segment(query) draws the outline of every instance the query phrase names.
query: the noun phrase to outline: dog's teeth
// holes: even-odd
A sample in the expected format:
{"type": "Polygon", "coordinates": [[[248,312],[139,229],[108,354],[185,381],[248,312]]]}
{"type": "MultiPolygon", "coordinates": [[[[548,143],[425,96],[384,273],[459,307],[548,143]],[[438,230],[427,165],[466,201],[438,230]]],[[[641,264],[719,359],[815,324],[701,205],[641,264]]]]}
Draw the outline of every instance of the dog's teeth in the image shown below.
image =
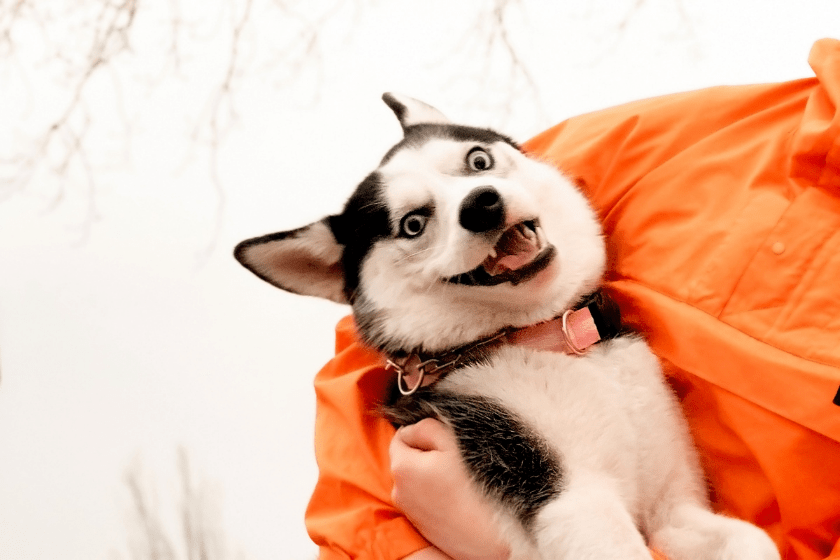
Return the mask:
{"type": "Polygon", "coordinates": [[[497,251],[495,250],[495,246],[494,248],[491,248],[489,255],[492,258],[496,258],[497,256],[497,251]]]}
{"type": "Polygon", "coordinates": [[[534,231],[527,227],[523,225],[520,229],[521,234],[527,239],[527,240],[532,241],[534,240],[536,236],[534,231]]]}

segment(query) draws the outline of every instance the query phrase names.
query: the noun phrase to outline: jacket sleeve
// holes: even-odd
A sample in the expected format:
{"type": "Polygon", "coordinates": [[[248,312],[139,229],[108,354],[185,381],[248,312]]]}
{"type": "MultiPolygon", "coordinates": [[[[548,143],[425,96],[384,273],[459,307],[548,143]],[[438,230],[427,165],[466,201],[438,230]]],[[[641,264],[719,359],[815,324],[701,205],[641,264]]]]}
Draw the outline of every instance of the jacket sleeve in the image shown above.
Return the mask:
{"type": "Polygon", "coordinates": [[[390,496],[392,485],[388,454],[389,444],[394,432],[393,427],[376,413],[377,406],[386,397],[388,375],[382,367],[381,357],[358,341],[352,319],[348,316],[337,325],[336,355],[316,376],[316,418],[315,449],[319,470],[319,478],[306,513],[307,530],[315,543],[320,547],[320,559],[397,560],[430,545],[392,504],[390,496]]]}

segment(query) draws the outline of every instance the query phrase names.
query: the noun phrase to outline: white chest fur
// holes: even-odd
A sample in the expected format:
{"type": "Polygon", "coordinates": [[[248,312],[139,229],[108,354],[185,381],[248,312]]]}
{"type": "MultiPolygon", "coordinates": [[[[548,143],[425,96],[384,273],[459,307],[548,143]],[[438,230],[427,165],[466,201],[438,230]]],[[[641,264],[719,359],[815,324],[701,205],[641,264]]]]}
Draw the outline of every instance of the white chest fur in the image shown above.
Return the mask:
{"type": "Polygon", "coordinates": [[[565,486],[574,486],[577,481],[599,479],[620,489],[622,501],[640,526],[647,525],[645,517],[671,474],[682,461],[676,461],[675,449],[691,455],[691,445],[674,397],[664,380],[657,362],[641,339],[626,337],[602,343],[583,356],[536,351],[516,346],[504,347],[488,365],[476,365],[463,369],[443,380],[441,388],[463,394],[489,397],[500,402],[541,435],[562,460],[565,486]]]}

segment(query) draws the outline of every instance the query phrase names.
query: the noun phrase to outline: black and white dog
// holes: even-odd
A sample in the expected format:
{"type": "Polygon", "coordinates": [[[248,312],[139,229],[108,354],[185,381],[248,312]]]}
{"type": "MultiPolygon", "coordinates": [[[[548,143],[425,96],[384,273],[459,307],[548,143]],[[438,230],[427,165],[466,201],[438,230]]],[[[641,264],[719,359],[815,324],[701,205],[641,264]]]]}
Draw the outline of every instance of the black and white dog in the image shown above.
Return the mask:
{"type": "Polygon", "coordinates": [[[388,357],[401,393],[386,411],[395,424],[408,424],[433,416],[452,427],[477,488],[498,506],[499,531],[510,543],[514,558],[649,560],[648,544],[675,560],[778,560],[779,555],[769,536],[751,524],[711,513],[707,504],[706,490],[687,428],[655,358],[641,338],[621,332],[611,308],[598,292],[605,265],[605,248],[597,218],[578,189],[550,165],[525,156],[511,139],[491,130],[451,124],[438,110],[410,98],[386,93],[384,99],[398,117],[405,134],[354,192],[342,212],[301,228],[247,240],[236,246],[235,257],[257,276],[284,290],[351,304],[362,339],[388,357]]]}

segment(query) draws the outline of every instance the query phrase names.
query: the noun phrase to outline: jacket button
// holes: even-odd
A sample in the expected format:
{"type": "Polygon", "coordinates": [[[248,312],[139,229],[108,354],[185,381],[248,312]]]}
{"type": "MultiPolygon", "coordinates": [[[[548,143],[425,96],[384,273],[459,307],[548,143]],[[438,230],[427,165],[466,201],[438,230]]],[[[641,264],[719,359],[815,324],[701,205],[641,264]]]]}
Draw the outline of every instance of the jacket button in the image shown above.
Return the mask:
{"type": "Polygon", "coordinates": [[[786,247],[784,243],[782,242],[776,242],[772,245],[771,249],[774,254],[779,255],[780,255],[785,251],[786,247]]]}

